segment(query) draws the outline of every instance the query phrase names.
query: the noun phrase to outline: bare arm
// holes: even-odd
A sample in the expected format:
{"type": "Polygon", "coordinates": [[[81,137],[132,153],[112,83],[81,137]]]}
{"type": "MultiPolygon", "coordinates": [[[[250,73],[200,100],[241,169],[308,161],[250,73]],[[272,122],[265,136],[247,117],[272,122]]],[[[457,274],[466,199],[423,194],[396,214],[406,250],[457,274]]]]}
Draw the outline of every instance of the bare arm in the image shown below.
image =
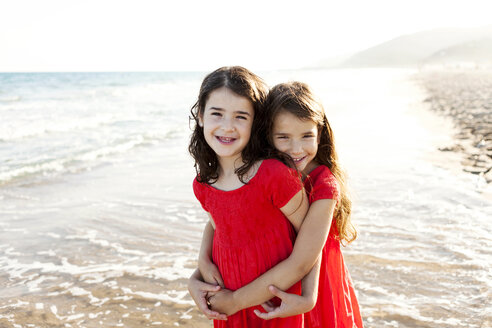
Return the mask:
{"type": "Polygon", "coordinates": [[[315,264],[311,270],[302,280],[302,295],[306,300],[306,302],[310,304],[310,308],[304,312],[310,311],[315,305],[317,300],[318,294],[319,278],[320,274],[321,262],[321,254],[317,260],[315,264]]]}
{"type": "Polygon", "coordinates": [[[303,278],[313,267],[326,241],[330,228],[336,201],[329,199],[321,199],[313,203],[310,208],[305,220],[300,229],[291,255],[287,258],[249,284],[233,292],[221,291],[210,300],[212,304],[212,309],[231,315],[239,310],[263,303],[274,296],[268,288],[271,284],[282,290],[287,290],[295,283],[303,278]],[[227,300],[223,302],[220,298],[221,295],[225,295],[227,300]]]}
{"type": "Polygon", "coordinates": [[[306,218],[299,231],[292,254],[285,260],[281,262],[251,283],[234,292],[234,297],[243,309],[255,305],[260,304],[271,298],[272,294],[268,290],[268,285],[276,285],[280,290],[285,290],[304,277],[311,269],[314,265],[326,241],[331,224],[334,209],[336,202],[335,200],[322,199],[313,203],[306,218]]]}
{"type": "Polygon", "coordinates": [[[292,294],[280,290],[274,286],[270,286],[269,289],[271,293],[281,299],[281,304],[277,307],[270,302],[263,303],[262,305],[266,312],[261,312],[257,310],[254,311],[257,316],[263,319],[267,320],[275,318],[283,318],[308,312],[313,309],[317,302],[319,275],[321,260],[321,255],[316,262],[313,268],[308,275],[303,278],[302,283],[302,295],[292,294]]]}
{"type": "Polygon", "coordinates": [[[198,267],[202,276],[204,281],[210,284],[219,285],[224,288],[223,280],[217,266],[213,263],[212,256],[213,242],[215,225],[211,215],[208,213],[210,220],[206,225],[203,234],[198,263],[198,267]]]}
{"type": "Polygon", "coordinates": [[[227,319],[226,315],[213,311],[208,308],[207,299],[208,294],[219,291],[221,287],[217,285],[208,284],[204,282],[199,270],[197,268],[188,281],[188,290],[195,303],[201,312],[206,315],[208,319],[225,320],[227,319]]]}
{"type": "Polygon", "coordinates": [[[299,232],[301,226],[308,212],[309,208],[309,204],[304,188],[291,198],[288,203],[281,208],[280,209],[282,212],[292,224],[296,232],[299,232]]]}

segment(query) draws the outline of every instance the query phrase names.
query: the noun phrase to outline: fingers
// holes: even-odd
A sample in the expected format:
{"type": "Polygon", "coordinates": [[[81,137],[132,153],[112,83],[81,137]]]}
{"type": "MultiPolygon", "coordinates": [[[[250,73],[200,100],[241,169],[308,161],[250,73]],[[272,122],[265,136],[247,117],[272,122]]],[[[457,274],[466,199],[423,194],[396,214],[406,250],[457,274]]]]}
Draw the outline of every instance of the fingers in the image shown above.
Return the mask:
{"type": "Polygon", "coordinates": [[[227,320],[227,316],[225,314],[221,314],[215,311],[211,311],[213,314],[209,316],[207,315],[208,318],[212,320],[227,320]]]}
{"type": "MultiPolygon", "coordinates": [[[[219,290],[213,290],[215,291],[211,291],[207,292],[207,298],[210,302],[210,298],[216,295],[221,291],[219,290]]],[[[220,286],[216,286],[219,287],[220,289],[220,286]]]]}
{"type": "Polygon", "coordinates": [[[265,309],[265,311],[269,312],[273,311],[276,307],[269,303],[270,302],[266,302],[260,305],[265,309]]]}
{"type": "Polygon", "coordinates": [[[227,320],[227,316],[224,314],[219,314],[213,319],[218,320],[225,320],[223,321],[227,320]]]}
{"type": "Polygon", "coordinates": [[[289,294],[283,291],[272,285],[269,286],[269,291],[275,296],[283,300],[284,299],[289,296],[289,294]]]}
{"type": "Polygon", "coordinates": [[[200,311],[204,314],[210,319],[211,317],[215,317],[217,314],[217,312],[213,311],[208,308],[207,302],[205,298],[202,298],[198,300],[197,305],[200,311]]]}
{"type": "Polygon", "coordinates": [[[215,280],[220,287],[224,288],[225,286],[221,276],[220,275],[213,278],[215,279],[215,280]]]}
{"type": "Polygon", "coordinates": [[[212,275],[215,281],[219,286],[224,287],[224,283],[220,273],[216,267],[212,275]]]}
{"type": "Polygon", "coordinates": [[[271,312],[263,313],[256,309],[254,311],[255,315],[256,315],[260,318],[265,320],[269,320],[275,318],[276,318],[280,315],[279,314],[278,308],[271,312]]]}
{"type": "Polygon", "coordinates": [[[213,320],[211,319],[220,320],[227,320],[227,316],[216,311],[211,310],[208,306],[207,300],[205,297],[201,297],[203,298],[198,299],[196,303],[199,309],[203,314],[207,316],[208,319],[213,320]]]}
{"type": "Polygon", "coordinates": [[[267,313],[263,313],[256,309],[254,311],[255,315],[262,319],[267,320],[268,320],[268,318],[267,313]]]}
{"type": "Polygon", "coordinates": [[[200,282],[200,290],[207,292],[218,292],[221,288],[221,286],[217,285],[209,284],[204,282],[200,282]]]}
{"type": "Polygon", "coordinates": [[[215,311],[213,311],[207,308],[207,312],[204,312],[208,319],[213,320],[227,320],[227,316],[224,314],[219,313],[215,311]]]}
{"type": "Polygon", "coordinates": [[[208,298],[206,302],[207,302],[207,307],[210,313],[214,313],[213,314],[211,319],[222,320],[227,320],[227,316],[211,309],[208,307],[212,306],[211,302],[212,302],[213,295],[209,297],[208,298]]]}

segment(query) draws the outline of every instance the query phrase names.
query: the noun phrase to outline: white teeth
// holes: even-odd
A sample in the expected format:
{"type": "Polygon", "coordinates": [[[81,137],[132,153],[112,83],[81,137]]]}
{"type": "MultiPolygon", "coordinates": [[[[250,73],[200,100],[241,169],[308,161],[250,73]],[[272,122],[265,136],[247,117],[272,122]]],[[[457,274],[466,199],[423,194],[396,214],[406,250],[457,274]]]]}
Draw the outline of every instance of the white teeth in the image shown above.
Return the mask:
{"type": "Polygon", "coordinates": [[[231,137],[218,137],[219,140],[223,142],[230,142],[236,139],[233,138],[231,137]]]}

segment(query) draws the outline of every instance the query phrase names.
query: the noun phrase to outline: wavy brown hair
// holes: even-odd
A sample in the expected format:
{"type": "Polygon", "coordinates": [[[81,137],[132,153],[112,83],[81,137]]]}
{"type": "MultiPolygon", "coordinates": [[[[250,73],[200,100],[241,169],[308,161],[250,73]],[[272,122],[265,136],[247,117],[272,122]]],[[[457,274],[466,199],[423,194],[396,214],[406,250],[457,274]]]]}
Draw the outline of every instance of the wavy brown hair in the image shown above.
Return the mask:
{"type": "Polygon", "coordinates": [[[357,232],[350,219],[352,203],[347,190],[346,179],[346,174],[339,165],[338,158],[335,148],[334,136],[323,107],[321,103],[313,94],[308,85],[300,82],[290,82],[276,85],[271,89],[266,101],[266,107],[268,111],[267,128],[267,140],[273,148],[273,135],[272,135],[274,120],[277,115],[282,112],[288,112],[303,120],[310,120],[317,124],[320,141],[318,146],[318,150],[314,160],[318,164],[327,166],[336,178],[340,188],[340,199],[334,213],[335,223],[339,234],[339,238],[342,243],[347,244],[355,240],[357,236],[357,232]]]}
{"type": "Polygon", "coordinates": [[[203,117],[206,103],[211,93],[215,90],[224,87],[228,88],[236,94],[246,98],[251,101],[254,111],[254,115],[250,139],[242,153],[243,164],[235,170],[241,182],[246,183],[246,175],[251,168],[258,160],[269,157],[280,157],[271,155],[276,153],[266,140],[265,109],[264,105],[268,92],[268,88],[262,79],[245,68],[238,66],[220,68],[207,75],[202,82],[197,101],[191,108],[190,122],[194,120],[194,126],[190,142],[188,149],[195,161],[195,167],[198,181],[203,183],[212,184],[218,180],[220,167],[216,154],[213,150],[207,143],[204,136],[203,128],[199,124],[199,117],[203,117]]]}

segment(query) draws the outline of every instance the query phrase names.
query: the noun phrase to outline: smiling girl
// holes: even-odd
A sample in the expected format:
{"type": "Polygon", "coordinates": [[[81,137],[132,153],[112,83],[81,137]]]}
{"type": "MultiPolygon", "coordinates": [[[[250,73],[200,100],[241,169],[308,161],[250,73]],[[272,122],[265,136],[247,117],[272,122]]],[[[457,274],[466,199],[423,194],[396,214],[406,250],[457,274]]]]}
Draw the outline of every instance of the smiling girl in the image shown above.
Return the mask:
{"type": "MultiPolygon", "coordinates": [[[[289,168],[278,160],[265,158],[276,151],[265,142],[260,131],[265,121],[264,103],[268,90],[261,79],[242,67],[223,67],[209,74],[203,81],[198,100],[191,110],[195,125],[189,148],[194,159],[197,175],[193,183],[193,190],[209,218],[204,231],[199,260],[199,269],[193,275],[196,281],[201,278],[211,286],[196,293],[191,293],[200,308],[204,309],[209,292],[220,289],[217,284],[231,290],[240,289],[289,256],[292,251],[295,231],[299,229],[308,207],[306,196],[296,170],[289,168]]],[[[298,315],[266,321],[256,316],[254,310],[260,308],[247,306],[237,311],[226,320],[214,320],[214,327],[303,327],[302,315],[298,315]]],[[[288,291],[300,295],[300,284],[296,283],[288,291]]],[[[222,319],[217,313],[207,312],[210,317],[222,319]]]]}
{"type": "Polygon", "coordinates": [[[341,243],[349,243],[357,237],[356,231],[350,220],[351,202],[345,189],[345,177],[338,163],[333,133],[321,103],[316,99],[307,85],[299,82],[278,84],[270,92],[266,105],[269,112],[268,142],[273,146],[291,157],[304,178],[304,185],[309,197],[310,208],[298,234],[292,254],[286,259],[248,285],[232,292],[225,290],[211,292],[208,296],[212,310],[227,314],[233,313],[239,309],[264,302],[275,295],[283,300],[280,306],[267,302],[263,304],[266,313],[254,311],[260,318],[269,319],[305,313],[305,327],[363,327],[358,303],[354,288],[340,248],[341,243]],[[283,291],[305,275],[311,268],[319,256],[321,263],[303,281],[303,295],[294,295],[283,291]],[[319,269],[319,286],[314,291],[307,283],[313,279],[317,279],[319,269]]]}

